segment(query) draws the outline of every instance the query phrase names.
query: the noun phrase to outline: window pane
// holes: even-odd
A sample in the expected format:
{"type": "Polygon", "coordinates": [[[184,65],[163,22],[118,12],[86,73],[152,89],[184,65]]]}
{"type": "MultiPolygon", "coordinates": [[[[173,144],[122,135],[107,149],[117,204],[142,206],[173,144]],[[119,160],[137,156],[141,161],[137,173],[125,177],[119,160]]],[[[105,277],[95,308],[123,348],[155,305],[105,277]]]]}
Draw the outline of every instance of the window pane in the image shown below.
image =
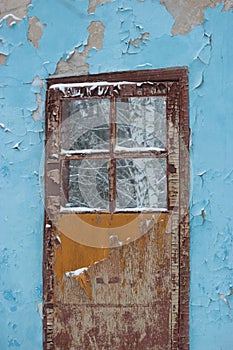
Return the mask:
{"type": "Polygon", "coordinates": [[[142,209],[143,208],[167,208],[166,199],[167,195],[166,182],[166,159],[144,158],[140,158],[138,159],[121,159],[117,160],[116,170],[117,172],[116,184],[117,190],[117,209],[136,208],[142,209]]]}
{"type": "Polygon", "coordinates": [[[91,100],[69,100],[63,101],[63,110],[62,133],[62,148],[66,150],[75,150],[96,149],[105,150],[109,149],[109,129],[110,107],[110,101],[107,99],[93,99],[91,100]]]}
{"type": "Polygon", "coordinates": [[[68,197],[68,203],[66,204],[66,208],[71,207],[89,208],[96,209],[109,209],[108,190],[108,161],[101,159],[90,160],[86,159],[84,160],[70,160],[69,165],[69,174],[68,197]]]}
{"type": "Polygon", "coordinates": [[[136,148],[143,148],[147,147],[166,148],[166,97],[156,97],[130,98],[117,99],[117,147],[136,148]]]}

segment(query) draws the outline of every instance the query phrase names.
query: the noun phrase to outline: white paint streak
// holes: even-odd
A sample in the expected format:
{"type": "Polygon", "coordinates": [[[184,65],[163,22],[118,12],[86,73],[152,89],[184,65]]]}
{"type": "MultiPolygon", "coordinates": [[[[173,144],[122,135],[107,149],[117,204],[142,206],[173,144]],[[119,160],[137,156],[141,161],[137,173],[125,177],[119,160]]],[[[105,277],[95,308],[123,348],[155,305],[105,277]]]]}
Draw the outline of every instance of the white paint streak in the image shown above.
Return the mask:
{"type": "Polygon", "coordinates": [[[66,272],[65,275],[68,277],[76,277],[83,273],[84,271],[88,270],[88,267],[84,267],[73,271],[66,272]]]}

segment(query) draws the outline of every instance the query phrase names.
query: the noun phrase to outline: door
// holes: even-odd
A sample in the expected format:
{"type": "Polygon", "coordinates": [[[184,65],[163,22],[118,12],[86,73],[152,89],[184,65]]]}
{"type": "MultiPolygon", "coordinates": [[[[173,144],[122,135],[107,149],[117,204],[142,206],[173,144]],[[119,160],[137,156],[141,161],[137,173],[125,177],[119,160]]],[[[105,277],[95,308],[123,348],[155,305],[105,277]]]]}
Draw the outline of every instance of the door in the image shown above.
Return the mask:
{"type": "Polygon", "coordinates": [[[48,82],[47,108],[45,232],[44,247],[44,349],[153,349],[160,350],[188,348],[188,299],[189,265],[188,182],[189,167],[188,142],[189,135],[188,122],[187,73],[185,68],[163,70],[128,72],[52,80],[48,82]]]}

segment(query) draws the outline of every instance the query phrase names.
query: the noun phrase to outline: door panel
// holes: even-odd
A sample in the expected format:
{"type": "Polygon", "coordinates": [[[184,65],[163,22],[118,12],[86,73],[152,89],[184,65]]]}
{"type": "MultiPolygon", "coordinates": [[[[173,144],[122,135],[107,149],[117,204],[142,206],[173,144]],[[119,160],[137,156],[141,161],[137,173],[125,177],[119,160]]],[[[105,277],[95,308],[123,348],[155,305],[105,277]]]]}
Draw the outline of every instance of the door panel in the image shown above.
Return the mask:
{"type": "MultiPolygon", "coordinates": [[[[55,314],[55,324],[59,327],[55,331],[55,349],[66,349],[69,343],[70,349],[79,349],[78,344],[82,344],[81,349],[108,349],[112,346],[116,349],[162,349],[169,348],[171,340],[171,321],[170,317],[172,304],[171,295],[171,242],[169,214],[149,214],[136,218],[134,227],[143,232],[140,238],[121,246],[107,249],[96,248],[88,249],[82,245],[78,246],[68,238],[67,249],[61,237],[61,246],[56,249],[56,269],[54,293],[58,311],[55,314]],[[69,272],[86,266],[87,269],[76,276],[69,272]],[[67,339],[66,347],[60,345],[61,335],[65,333],[62,337],[67,339]],[[71,249],[73,243],[76,249],[71,249]]],[[[116,236],[120,236],[116,226],[115,231],[116,236]]],[[[73,220],[67,216],[65,220],[73,220]]],[[[127,228],[125,233],[130,234],[127,228]]]]}

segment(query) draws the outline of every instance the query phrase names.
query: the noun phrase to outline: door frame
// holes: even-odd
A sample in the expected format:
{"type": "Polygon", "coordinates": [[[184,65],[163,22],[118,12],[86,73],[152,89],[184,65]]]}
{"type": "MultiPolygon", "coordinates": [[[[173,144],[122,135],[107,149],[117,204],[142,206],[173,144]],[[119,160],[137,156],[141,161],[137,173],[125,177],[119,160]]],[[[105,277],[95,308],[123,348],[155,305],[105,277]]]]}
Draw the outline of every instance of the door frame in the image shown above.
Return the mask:
{"type": "MultiPolygon", "coordinates": [[[[179,218],[180,216],[178,237],[172,243],[172,275],[179,277],[171,284],[177,284],[177,290],[178,305],[174,305],[172,318],[173,322],[172,329],[172,350],[182,349],[183,350],[189,349],[189,287],[190,281],[189,248],[190,243],[189,234],[189,178],[190,174],[189,157],[189,120],[188,71],[187,67],[178,67],[165,69],[118,72],[71,77],[62,77],[58,78],[52,77],[47,80],[46,111],[46,136],[45,145],[51,136],[50,129],[61,119],[60,96],[60,91],[55,89],[52,95],[49,92],[52,85],[57,84],[65,84],[97,82],[105,81],[114,82],[125,80],[134,82],[151,81],[161,83],[176,82],[179,87],[179,186],[179,218]]],[[[49,196],[53,196],[60,191],[60,185],[59,181],[53,181],[47,176],[50,169],[45,164],[45,211],[44,234],[43,273],[43,289],[44,303],[43,314],[44,350],[50,350],[54,349],[53,344],[53,287],[54,275],[55,247],[58,243],[55,228],[52,219],[58,209],[58,203],[50,205],[49,196]],[[48,216],[48,208],[52,209],[48,216]]],[[[53,136],[56,138],[56,131],[53,136]]],[[[56,165],[53,170],[57,170],[56,165]]],[[[46,164],[48,159],[46,155],[46,164]]]]}

